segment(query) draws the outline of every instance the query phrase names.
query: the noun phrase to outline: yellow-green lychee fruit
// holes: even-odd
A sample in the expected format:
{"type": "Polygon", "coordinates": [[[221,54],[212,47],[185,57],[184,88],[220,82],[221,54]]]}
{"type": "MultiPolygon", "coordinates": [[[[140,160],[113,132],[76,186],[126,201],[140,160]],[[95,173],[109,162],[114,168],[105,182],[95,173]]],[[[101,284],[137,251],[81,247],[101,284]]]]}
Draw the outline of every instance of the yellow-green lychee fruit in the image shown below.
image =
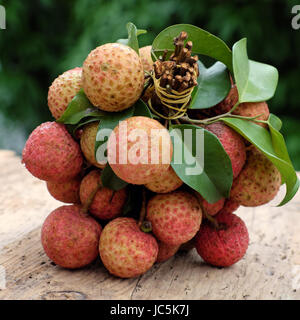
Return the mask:
{"type": "Polygon", "coordinates": [[[140,58],[141,58],[144,71],[148,71],[149,72],[153,70],[153,62],[151,56],[151,50],[152,46],[150,44],[149,46],[145,46],[139,49],[140,58]]]}
{"type": "Polygon", "coordinates": [[[93,165],[99,168],[103,168],[105,167],[105,163],[101,163],[97,162],[95,155],[95,144],[96,138],[99,122],[92,122],[92,123],[85,125],[82,132],[80,140],[80,146],[83,153],[86,159],[87,160],[93,165]]]}
{"type": "Polygon", "coordinates": [[[66,110],[68,105],[81,88],[82,86],[82,68],[77,67],[77,68],[72,69],[65,72],[55,79],[49,88],[48,95],[48,105],[51,113],[55,119],[59,119],[66,110]]]}
{"type": "Polygon", "coordinates": [[[142,62],[138,54],[130,47],[122,44],[114,43],[108,43],[98,47],[90,52],[83,65],[83,72],[82,76],[83,84],[83,88],[85,93],[93,105],[104,111],[115,112],[125,110],[134,104],[139,98],[142,92],[144,84],[144,75],[142,62]]]}

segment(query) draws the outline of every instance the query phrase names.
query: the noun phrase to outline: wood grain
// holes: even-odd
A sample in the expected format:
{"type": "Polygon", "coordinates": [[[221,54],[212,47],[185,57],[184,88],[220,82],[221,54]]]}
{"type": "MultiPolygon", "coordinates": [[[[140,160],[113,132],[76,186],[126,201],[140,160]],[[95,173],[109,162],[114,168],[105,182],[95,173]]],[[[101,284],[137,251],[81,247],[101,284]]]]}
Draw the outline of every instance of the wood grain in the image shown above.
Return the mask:
{"type": "Polygon", "coordinates": [[[0,289],[0,299],[155,299],[300,299],[300,197],[299,193],[289,204],[281,208],[271,206],[278,203],[284,191],[270,204],[256,208],[240,208],[237,213],[247,224],[250,236],[250,244],[246,256],[237,264],[229,268],[214,268],[205,264],[194,250],[187,253],[181,252],[165,263],[157,264],[146,274],[136,279],[123,280],[112,276],[105,270],[99,259],[89,266],[80,270],[73,271],[65,270],[53,264],[44,253],[40,241],[40,228],[46,216],[54,209],[63,204],[51,198],[48,193],[44,182],[34,178],[24,169],[20,159],[11,151],[2,150],[0,154],[0,276],[6,274],[6,288],[0,289]]]}

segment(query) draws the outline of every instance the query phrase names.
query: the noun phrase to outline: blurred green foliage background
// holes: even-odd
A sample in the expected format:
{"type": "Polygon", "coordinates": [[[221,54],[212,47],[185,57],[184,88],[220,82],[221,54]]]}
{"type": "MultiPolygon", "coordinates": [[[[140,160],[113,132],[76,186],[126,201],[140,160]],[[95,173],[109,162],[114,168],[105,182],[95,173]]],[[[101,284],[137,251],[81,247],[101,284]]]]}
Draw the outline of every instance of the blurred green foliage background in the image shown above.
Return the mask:
{"type": "Polygon", "coordinates": [[[52,119],[47,107],[47,91],[50,84],[58,75],[67,70],[81,65],[88,53],[97,46],[107,42],[113,42],[120,38],[126,37],[126,23],[130,21],[136,24],[138,28],[148,30],[148,34],[140,36],[140,46],[150,44],[156,35],[167,26],[178,23],[189,23],[199,26],[220,37],[231,47],[238,40],[244,37],[248,37],[248,52],[251,59],[270,64],[278,68],[280,76],[278,88],[275,96],[269,103],[271,111],[281,117],[284,122],[283,130],[291,156],[297,170],[300,170],[300,30],[293,30],[291,25],[292,15],[291,10],[294,5],[300,4],[300,0],[231,1],[221,0],[217,1],[155,0],[105,0],[34,0],[28,1],[9,0],[0,2],[6,9],[6,30],[0,30],[0,148],[8,148],[21,152],[28,134],[40,123],[52,119]]]}

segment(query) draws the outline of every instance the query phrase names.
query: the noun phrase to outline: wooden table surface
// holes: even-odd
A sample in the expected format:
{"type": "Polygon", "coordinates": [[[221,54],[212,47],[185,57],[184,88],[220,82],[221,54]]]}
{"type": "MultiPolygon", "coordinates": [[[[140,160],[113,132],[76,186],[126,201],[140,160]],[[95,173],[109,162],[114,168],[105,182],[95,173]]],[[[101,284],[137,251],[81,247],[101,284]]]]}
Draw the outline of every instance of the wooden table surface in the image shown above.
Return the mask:
{"type": "Polygon", "coordinates": [[[111,276],[104,268],[99,259],[90,266],[80,270],[70,271],[54,265],[44,253],[40,240],[41,225],[48,214],[63,203],[55,200],[48,194],[45,183],[31,176],[23,166],[19,158],[11,151],[1,150],[0,155],[0,299],[162,299],[300,299],[300,193],[285,207],[274,207],[282,196],[284,190],[281,190],[279,197],[270,204],[256,208],[241,208],[236,212],[245,222],[249,230],[250,244],[245,257],[233,267],[220,269],[206,265],[194,250],[187,253],[181,252],[167,262],[156,265],[144,275],[138,278],[125,280],[111,276]]]}

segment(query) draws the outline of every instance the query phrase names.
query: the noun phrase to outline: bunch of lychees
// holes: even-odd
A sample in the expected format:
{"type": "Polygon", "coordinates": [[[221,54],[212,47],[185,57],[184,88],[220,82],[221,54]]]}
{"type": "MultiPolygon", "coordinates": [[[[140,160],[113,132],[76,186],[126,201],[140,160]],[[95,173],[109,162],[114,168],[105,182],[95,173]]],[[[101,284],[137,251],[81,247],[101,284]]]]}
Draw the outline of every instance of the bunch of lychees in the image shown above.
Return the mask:
{"type": "MultiPolygon", "coordinates": [[[[65,124],[54,121],[41,124],[30,134],[23,151],[23,163],[32,175],[46,182],[49,192],[55,199],[72,205],[64,205],[51,212],[43,224],[41,238],[44,249],[49,258],[60,266],[73,269],[88,265],[100,255],[103,264],[111,274],[124,278],[136,277],[150,269],[154,263],[166,261],[182,248],[195,248],[204,261],[215,266],[229,266],[240,260],[247,250],[249,239],[247,228],[242,220],[233,213],[240,205],[253,207],[263,205],[274,198],[281,185],[281,174],[269,159],[234,130],[220,121],[202,126],[217,137],[231,161],[233,180],[230,197],[220,199],[214,203],[209,203],[204,197],[184,183],[171,166],[174,147],[168,129],[169,122],[157,115],[153,118],[133,115],[123,120],[113,128],[113,133],[107,141],[107,159],[113,173],[125,183],[123,188],[113,190],[103,186],[101,178],[103,170],[108,164],[97,160],[95,146],[100,120],[87,123],[72,135],[65,124]],[[139,217],[123,210],[129,198],[128,187],[133,184],[142,188],[139,212],[139,217]],[[139,149],[134,149],[137,142],[131,135],[137,130],[142,130],[144,139],[139,140],[139,149]],[[156,138],[160,142],[159,147],[153,150],[150,146],[156,138]],[[126,124],[126,136],[121,127],[126,124]],[[126,162],[120,161],[124,154],[126,162]]],[[[91,51],[81,67],[67,71],[54,80],[48,91],[48,105],[53,117],[57,120],[64,114],[73,98],[82,89],[92,105],[101,111],[112,115],[130,108],[141,98],[160,114],[169,115],[168,104],[151,85],[159,78],[158,86],[166,92],[183,94],[197,85],[198,67],[197,63],[198,57],[191,55],[192,41],[183,44],[187,34],[183,33],[174,40],[175,50],[170,57],[163,56],[153,64],[151,57],[151,46],[141,48],[139,54],[128,45],[117,43],[104,44],[91,51]]],[[[229,112],[239,99],[234,81],[227,97],[213,108],[187,111],[188,115],[198,119],[205,119],[229,112]]],[[[235,115],[263,120],[268,120],[269,110],[266,102],[241,103],[234,111],[235,115]]]]}

